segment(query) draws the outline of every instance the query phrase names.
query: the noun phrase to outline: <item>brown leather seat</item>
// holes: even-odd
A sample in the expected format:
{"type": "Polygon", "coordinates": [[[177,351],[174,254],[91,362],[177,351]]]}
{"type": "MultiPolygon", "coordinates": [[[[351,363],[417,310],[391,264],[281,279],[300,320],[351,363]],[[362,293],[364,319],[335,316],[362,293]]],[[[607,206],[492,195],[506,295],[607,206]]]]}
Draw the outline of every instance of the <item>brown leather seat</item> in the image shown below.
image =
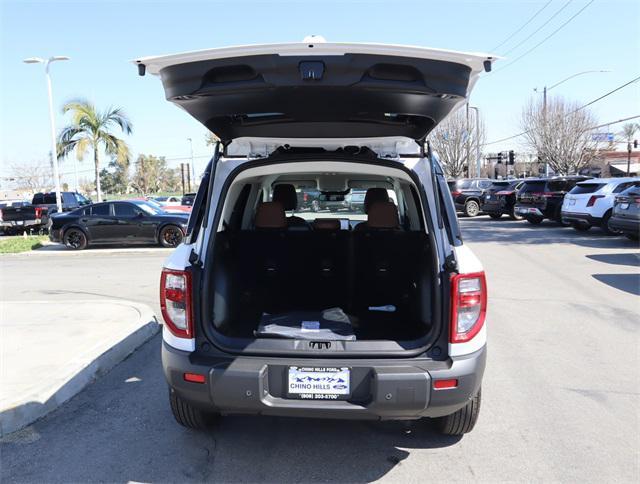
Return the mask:
{"type": "Polygon", "coordinates": [[[360,223],[353,229],[357,231],[368,230],[396,230],[400,228],[400,224],[398,212],[396,205],[392,202],[388,201],[382,202],[374,202],[369,208],[367,221],[360,223]]]}
{"type": "Polygon", "coordinates": [[[372,204],[376,202],[388,202],[389,198],[387,190],[383,188],[369,188],[366,193],[363,205],[364,212],[367,214],[372,204]]]}
{"type": "MultiPolygon", "coordinates": [[[[278,184],[273,189],[272,200],[282,203],[283,207],[285,211],[292,211],[296,210],[298,201],[297,200],[297,195],[295,188],[292,184],[278,184]]],[[[306,220],[300,217],[292,215],[286,219],[289,227],[308,229],[310,228],[306,220]]]]}
{"type": "Polygon", "coordinates": [[[259,205],[256,210],[254,225],[256,229],[285,229],[288,225],[284,209],[282,203],[275,201],[270,202],[265,202],[259,205]]]}

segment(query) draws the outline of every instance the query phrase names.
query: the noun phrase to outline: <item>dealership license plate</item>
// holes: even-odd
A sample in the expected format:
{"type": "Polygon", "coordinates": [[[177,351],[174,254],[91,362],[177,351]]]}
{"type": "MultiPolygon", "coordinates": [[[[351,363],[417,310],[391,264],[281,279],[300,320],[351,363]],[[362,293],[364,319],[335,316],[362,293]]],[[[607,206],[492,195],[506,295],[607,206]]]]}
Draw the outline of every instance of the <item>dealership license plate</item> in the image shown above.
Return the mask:
{"type": "Polygon", "coordinates": [[[287,394],[289,398],[320,400],[343,400],[348,398],[350,394],[350,369],[345,367],[289,367],[288,371],[287,394]]]}
{"type": "Polygon", "coordinates": [[[576,200],[574,199],[570,199],[568,205],[570,206],[574,206],[576,204],[576,200]]]}

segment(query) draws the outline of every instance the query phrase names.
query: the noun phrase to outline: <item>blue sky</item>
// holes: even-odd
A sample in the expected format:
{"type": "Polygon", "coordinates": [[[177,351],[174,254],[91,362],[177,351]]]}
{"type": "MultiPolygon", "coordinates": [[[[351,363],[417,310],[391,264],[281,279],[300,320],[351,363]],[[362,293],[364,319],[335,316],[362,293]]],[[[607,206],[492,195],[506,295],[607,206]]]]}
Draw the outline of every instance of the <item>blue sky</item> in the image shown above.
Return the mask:
{"type": "MultiPolygon", "coordinates": [[[[134,66],[127,62],[136,57],[240,44],[298,41],[308,34],[320,34],[330,41],[385,42],[472,51],[489,51],[516,31],[512,39],[492,53],[501,54],[519,44],[569,1],[553,0],[527,27],[519,28],[548,1],[388,1],[227,2],[181,1],[168,2],[134,1],[22,1],[0,0],[0,92],[2,108],[0,114],[0,174],[6,176],[9,165],[46,160],[50,143],[45,80],[41,65],[24,65],[21,59],[32,56],[68,55],[72,60],[52,65],[57,129],[66,123],[59,110],[64,101],[74,97],[86,97],[101,107],[116,105],[124,108],[134,123],[134,135],[128,138],[133,152],[167,156],[174,165],[189,158],[188,137],[193,138],[197,169],[203,167],[210,150],[204,143],[205,129],[182,111],[165,101],[160,81],[152,76],[138,77],[134,66]]],[[[551,85],[575,73],[593,69],[609,69],[613,72],[584,75],[571,80],[551,92],[584,104],[640,75],[640,2],[596,0],[554,36],[510,66],[500,68],[525,53],[588,4],[590,0],[573,0],[549,23],[495,66],[496,72],[483,76],[472,95],[472,103],[481,109],[488,129],[487,142],[519,133],[519,112],[536,87],[551,85]]],[[[636,83],[592,105],[594,115],[603,123],[640,113],[640,83],[636,83]]],[[[515,140],[488,146],[487,151],[522,148],[515,140]]],[[[91,175],[91,163],[87,160],[80,165],[81,177],[91,175]]],[[[73,172],[70,160],[61,167],[64,174],[73,172]]]]}

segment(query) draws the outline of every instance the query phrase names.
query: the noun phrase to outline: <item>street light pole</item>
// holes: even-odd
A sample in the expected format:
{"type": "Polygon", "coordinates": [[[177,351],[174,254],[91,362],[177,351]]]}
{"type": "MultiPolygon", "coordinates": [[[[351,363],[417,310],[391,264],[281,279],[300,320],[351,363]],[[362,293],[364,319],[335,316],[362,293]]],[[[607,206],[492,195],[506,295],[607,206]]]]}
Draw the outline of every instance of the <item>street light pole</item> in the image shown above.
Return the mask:
{"type": "Polygon", "coordinates": [[[468,109],[471,109],[475,111],[475,120],[476,128],[475,126],[476,134],[476,177],[479,178],[481,177],[481,168],[480,145],[480,133],[479,112],[479,108],[477,107],[467,105],[468,109]]]}
{"type": "MultiPolygon", "coordinates": [[[[543,91],[543,124],[544,134],[546,138],[547,124],[547,91],[552,89],[573,78],[583,75],[591,73],[603,73],[612,72],[609,70],[588,70],[586,71],[578,72],[556,83],[549,87],[545,85],[543,91]]],[[[545,154],[545,176],[548,177],[549,175],[549,167],[548,158],[545,154]]],[[[534,91],[538,91],[535,88],[534,91]]]]}
{"type": "Polygon", "coordinates": [[[187,138],[190,144],[190,148],[191,176],[192,181],[193,179],[194,187],[196,182],[195,176],[194,159],[193,149],[192,138],[187,138]]]}
{"type": "Polygon", "coordinates": [[[47,83],[51,136],[51,150],[50,155],[54,173],[54,181],[55,185],[57,210],[60,214],[62,211],[61,188],[60,182],[59,169],[57,153],[57,145],[55,123],[55,117],[53,105],[52,86],[50,74],[50,63],[57,61],[67,60],[70,58],[63,56],[53,56],[46,60],[39,58],[29,58],[22,61],[29,64],[36,63],[43,63],[45,66],[45,74],[47,83]]]}

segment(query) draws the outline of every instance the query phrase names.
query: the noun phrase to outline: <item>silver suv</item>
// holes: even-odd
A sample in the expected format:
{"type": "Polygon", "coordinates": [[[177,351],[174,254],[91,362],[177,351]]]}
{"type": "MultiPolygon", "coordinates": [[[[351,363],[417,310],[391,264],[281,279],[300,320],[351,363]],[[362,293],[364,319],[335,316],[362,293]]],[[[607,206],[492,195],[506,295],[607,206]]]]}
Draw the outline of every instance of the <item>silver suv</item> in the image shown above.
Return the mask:
{"type": "Polygon", "coordinates": [[[202,429],[220,415],[241,414],[360,419],[408,419],[435,418],[442,433],[456,435],[471,431],[478,417],[486,355],[487,287],[482,265],[461,239],[454,205],[437,155],[429,150],[428,135],[441,120],[464,103],[481,72],[491,70],[492,56],[402,46],[332,43],[310,40],[300,43],[223,48],[135,60],[140,74],[160,75],[167,98],[193,116],[221,139],[203,176],[194,202],[186,239],[166,261],[161,277],[160,299],[164,319],[162,357],[172,411],[179,424],[202,429]],[[365,191],[362,209],[332,208],[317,213],[298,208],[299,193],[313,189],[330,198],[365,191]]]}

